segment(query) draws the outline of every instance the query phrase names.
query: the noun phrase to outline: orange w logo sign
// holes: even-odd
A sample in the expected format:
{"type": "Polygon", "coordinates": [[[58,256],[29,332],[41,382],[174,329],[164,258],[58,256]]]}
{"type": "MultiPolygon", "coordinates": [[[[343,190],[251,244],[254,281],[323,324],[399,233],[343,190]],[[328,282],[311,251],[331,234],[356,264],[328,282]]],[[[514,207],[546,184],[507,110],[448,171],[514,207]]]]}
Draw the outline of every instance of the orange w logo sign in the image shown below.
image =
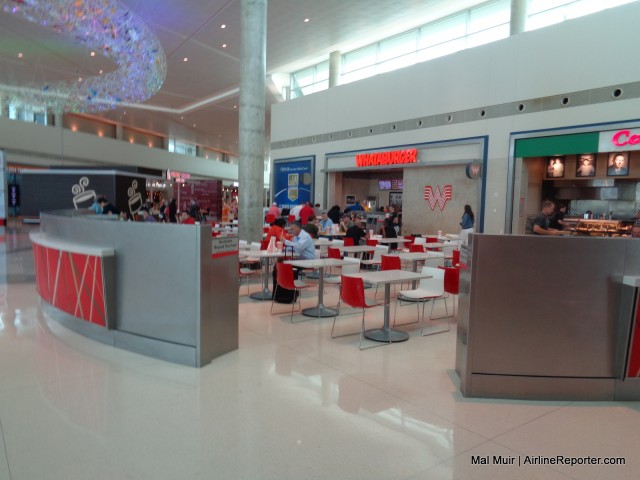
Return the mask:
{"type": "Polygon", "coordinates": [[[446,185],[441,191],[439,186],[435,186],[435,190],[430,186],[425,186],[424,193],[424,199],[428,201],[432,212],[435,208],[436,204],[438,204],[442,212],[447,201],[452,199],[452,185],[446,185]]]}

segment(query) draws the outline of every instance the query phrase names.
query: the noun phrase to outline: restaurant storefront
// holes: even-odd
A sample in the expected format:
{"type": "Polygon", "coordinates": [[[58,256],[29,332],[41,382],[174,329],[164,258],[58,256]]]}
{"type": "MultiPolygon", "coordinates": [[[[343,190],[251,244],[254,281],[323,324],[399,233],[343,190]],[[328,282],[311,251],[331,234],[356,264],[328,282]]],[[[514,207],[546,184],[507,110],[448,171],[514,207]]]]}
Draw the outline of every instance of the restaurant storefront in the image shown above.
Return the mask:
{"type": "Polygon", "coordinates": [[[632,220],[640,205],[640,123],[636,121],[594,125],[590,126],[547,130],[544,135],[539,131],[512,134],[508,190],[512,195],[512,201],[508,202],[506,224],[512,233],[526,233],[530,218],[538,212],[542,201],[551,200],[568,206],[570,216],[582,219],[585,215],[595,219],[632,220]]]}

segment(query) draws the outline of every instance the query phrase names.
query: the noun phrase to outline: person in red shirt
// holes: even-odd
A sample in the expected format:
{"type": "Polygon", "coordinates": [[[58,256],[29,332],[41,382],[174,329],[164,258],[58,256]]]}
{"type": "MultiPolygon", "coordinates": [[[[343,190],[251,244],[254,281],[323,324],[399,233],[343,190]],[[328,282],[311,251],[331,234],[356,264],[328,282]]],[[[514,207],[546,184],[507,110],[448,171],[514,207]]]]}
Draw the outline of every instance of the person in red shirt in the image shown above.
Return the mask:
{"type": "Polygon", "coordinates": [[[311,207],[309,202],[306,202],[300,211],[300,214],[299,214],[302,225],[306,225],[308,222],[308,220],[311,215],[315,215],[315,210],[311,207]]]}
{"type": "Polygon", "coordinates": [[[181,224],[195,225],[196,224],[196,220],[194,217],[190,216],[188,212],[184,211],[182,212],[181,213],[181,224]]]}
{"type": "Polygon", "coordinates": [[[276,237],[276,241],[284,241],[285,239],[289,240],[293,237],[284,230],[284,226],[286,225],[286,220],[281,217],[275,220],[271,225],[269,229],[265,238],[267,245],[272,237],[276,237]]]}

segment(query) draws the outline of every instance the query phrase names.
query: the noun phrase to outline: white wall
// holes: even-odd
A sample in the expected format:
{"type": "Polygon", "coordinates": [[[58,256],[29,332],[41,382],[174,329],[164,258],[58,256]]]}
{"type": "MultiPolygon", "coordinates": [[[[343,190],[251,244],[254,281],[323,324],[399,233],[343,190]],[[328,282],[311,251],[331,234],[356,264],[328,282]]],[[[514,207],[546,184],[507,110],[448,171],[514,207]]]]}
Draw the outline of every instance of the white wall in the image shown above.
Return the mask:
{"type": "Polygon", "coordinates": [[[509,103],[605,87],[612,87],[640,81],[640,64],[633,54],[640,42],[640,30],[636,27],[640,14],[640,3],[637,2],[539,30],[520,34],[510,38],[396,71],[273,106],[271,128],[272,147],[279,142],[440,114],[455,116],[452,124],[283,148],[272,148],[273,159],[316,155],[316,194],[322,203],[324,176],[320,171],[327,153],[375,148],[487,135],[489,139],[485,207],[485,232],[496,233],[505,228],[508,159],[510,134],[514,132],[628,120],[640,117],[640,99],[623,96],[614,102],[594,103],[597,99],[577,93],[571,93],[573,103],[558,109],[559,98],[535,101],[522,113],[509,103]],[[457,123],[456,111],[487,108],[487,118],[457,123]],[[506,110],[507,116],[493,115],[506,110]]]}

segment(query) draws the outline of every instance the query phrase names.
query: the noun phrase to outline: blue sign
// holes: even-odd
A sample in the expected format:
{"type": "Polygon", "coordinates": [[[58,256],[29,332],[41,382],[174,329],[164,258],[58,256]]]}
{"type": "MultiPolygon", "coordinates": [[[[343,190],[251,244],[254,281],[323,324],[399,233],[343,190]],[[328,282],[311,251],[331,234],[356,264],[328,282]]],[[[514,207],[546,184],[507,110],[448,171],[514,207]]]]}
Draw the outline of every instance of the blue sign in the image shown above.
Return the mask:
{"type": "Polygon", "coordinates": [[[314,181],[314,170],[315,156],[307,156],[298,158],[282,160],[275,160],[273,170],[273,181],[274,201],[282,208],[291,208],[302,203],[307,202],[313,203],[314,181]]]}

